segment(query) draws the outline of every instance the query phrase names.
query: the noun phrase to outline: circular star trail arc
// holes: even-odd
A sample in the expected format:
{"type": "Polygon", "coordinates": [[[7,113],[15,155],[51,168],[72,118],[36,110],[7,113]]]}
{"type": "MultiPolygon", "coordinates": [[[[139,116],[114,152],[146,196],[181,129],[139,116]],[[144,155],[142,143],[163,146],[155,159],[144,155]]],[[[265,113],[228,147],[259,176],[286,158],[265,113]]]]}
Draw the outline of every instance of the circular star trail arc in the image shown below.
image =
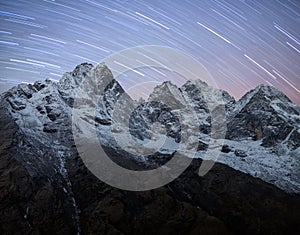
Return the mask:
{"type": "MultiPolygon", "coordinates": [[[[76,1],[58,0],[16,0],[12,1],[0,0],[0,81],[1,91],[21,82],[31,82],[48,78],[59,80],[63,73],[72,70],[76,65],[84,62],[97,63],[113,53],[131,47],[145,45],[159,45],[172,47],[191,55],[205,66],[215,79],[218,86],[228,91],[237,98],[250,89],[262,83],[274,86],[285,93],[296,103],[300,105],[300,70],[300,42],[299,37],[300,5],[298,0],[276,0],[272,1],[242,0],[229,0],[225,1],[209,0],[143,0],[138,1],[126,0],[103,1],[99,0],[80,0],[76,1]]],[[[120,77],[120,83],[127,88],[138,82],[152,80],[169,80],[164,76],[158,74],[163,72],[157,70],[156,76],[142,76],[135,73],[136,79],[129,79],[130,75],[120,77]]]]}

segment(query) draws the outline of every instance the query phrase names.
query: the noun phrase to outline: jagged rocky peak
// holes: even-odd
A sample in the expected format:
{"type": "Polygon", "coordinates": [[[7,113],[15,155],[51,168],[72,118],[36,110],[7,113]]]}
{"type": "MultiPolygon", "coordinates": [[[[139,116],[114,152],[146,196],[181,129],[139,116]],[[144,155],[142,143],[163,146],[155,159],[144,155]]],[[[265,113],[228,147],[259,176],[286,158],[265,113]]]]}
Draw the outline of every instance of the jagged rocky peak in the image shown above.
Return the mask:
{"type": "Polygon", "coordinates": [[[31,97],[36,97],[35,93],[44,93],[45,88],[48,89],[55,89],[56,85],[55,83],[48,79],[44,81],[38,81],[33,84],[20,84],[12,88],[6,92],[2,94],[1,93],[1,98],[3,98],[9,103],[10,107],[9,109],[13,112],[24,110],[28,105],[28,104],[32,103],[34,99],[31,97]]]}
{"type": "Polygon", "coordinates": [[[233,109],[236,101],[235,100],[229,93],[223,90],[220,90],[211,86],[210,86],[205,82],[201,80],[190,80],[192,81],[187,81],[181,88],[184,92],[189,98],[194,105],[196,109],[203,109],[207,111],[205,112],[209,112],[208,106],[207,102],[213,104],[214,107],[217,103],[218,103],[225,106],[226,113],[230,113],[233,109]]]}
{"type": "Polygon", "coordinates": [[[97,64],[97,66],[95,66],[93,70],[95,74],[98,77],[96,78],[103,79],[113,79],[113,75],[111,71],[104,62],[97,64]]]}
{"type": "Polygon", "coordinates": [[[299,131],[300,129],[300,108],[291,102],[289,98],[281,92],[275,88],[270,86],[260,85],[246,94],[237,103],[233,115],[228,124],[228,138],[233,139],[251,138],[254,140],[262,140],[262,145],[267,147],[274,146],[279,143],[284,144],[290,149],[297,149],[300,145],[299,131]]]}
{"type": "Polygon", "coordinates": [[[282,92],[275,88],[275,87],[262,84],[258,86],[252,91],[257,95],[264,95],[264,98],[268,99],[273,100],[279,99],[284,102],[291,102],[291,100],[282,92]]]}
{"type": "Polygon", "coordinates": [[[236,104],[235,110],[235,114],[239,112],[253,112],[259,114],[265,112],[274,112],[283,117],[285,115],[300,115],[299,107],[292,103],[292,102],[285,94],[273,87],[264,85],[261,85],[245,94],[236,104]]]}
{"type": "Polygon", "coordinates": [[[88,63],[83,63],[81,64],[76,66],[72,72],[66,72],[63,76],[58,83],[60,89],[64,90],[73,89],[78,86],[91,70],[93,67],[93,65],[88,63]]]}
{"type": "Polygon", "coordinates": [[[191,91],[195,89],[196,86],[199,89],[203,88],[207,88],[208,86],[209,85],[205,82],[199,79],[197,80],[188,80],[182,87],[183,89],[187,91],[191,91]]]}
{"type": "Polygon", "coordinates": [[[92,64],[88,63],[83,63],[81,64],[76,66],[74,70],[72,72],[72,76],[77,78],[78,80],[83,77],[85,77],[88,73],[94,66],[92,64]]]}
{"type": "MultiPolygon", "coordinates": [[[[8,108],[21,127],[34,127],[36,132],[41,132],[41,135],[57,133],[62,126],[58,126],[62,123],[68,124],[66,116],[70,115],[74,102],[76,88],[84,81],[88,85],[84,88],[87,88],[84,98],[90,99],[89,94],[95,94],[94,90],[97,90],[97,84],[102,87],[103,86],[104,91],[98,104],[97,115],[101,116],[99,113],[103,113],[101,119],[109,120],[115,102],[124,91],[117,81],[113,79],[113,76],[111,72],[105,64],[101,63],[94,67],[92,64],[84,63],[79,65],[71,72],[66,72],[58,83],[56,83],[50,80],[38,81],[33,84],[21,84],[11,89],[7,92],[0,96],[5,98],[4,99],[8,108]]],[[[126,100],[122,102],[128,104],[131,102],[130,98],[126,96],[126,100]]]]}
{"type": "Polygon", "coordinates": [[[113,75],[111,71],[105,64],[106,63],[100,63],[95,66],[89,63],[83,63],[81,64],[76,66],[72,72],[69,72],[65,73],[58,83],[59,88],[64,92],[64,90],[71,90],[77,87],[84,81],[88,86],[86,87],[95,88],[103,88],[107,86],[113,80],[113,75]]]}
{"type": "Polygon", "coordinates": [[[93,67],[91,64],[84,63],[75,67],[74,72],[66,73],[62,80],[63,82],[67,81],[67,86],[65,87],[61,86],[60,93],[68,104],[73,107],[74,101],[76,98],[76,109],[80,109],[85,110],[89,105],[89,112],[86,113],[85,119],[90,121],[91,117],[94,115],[94,111],[96,116],[95,121],[101,125],[110,125],[112,122],[112,116],[116,103],[119,102],[122,107],[123,112],[119,111],[122,115],[134,106],[134,102],[121,86],[114,78],[112,73],[105,63],[100,63],[93,67]],[[69,81],[73,82],[70,87],[68,80],[69,81]],[[80,83],[77,82],[79,79],[80,83]],[[96,110],[93,109],[96,107],[96,110]]]}
{"type": "MultiPolygon", "coordinates": [[[[89,102],[94,102],[101,97],[103,97],[99,100],[98,107],[103,110],[99,110],[100,114],[104,112],[107,120],[107,114],[110,115],[111,113],[112,107],[116,101],[124,91],[118,82],[114,79],[111,71],[104,63],[100,63],[95,66],[91,64],[87,63],[82,63],[75,68],[72,72],[66,72],[58,84],[59,90],[61,95],[65,101],[69,106],[73,106],[74,100],[76,97],[89,102]],[[107,109],[108,113],[105,111],[102,109],[107,109]],[[80,87],[80,89],[76,89],[80,87]]],[[[125,98],[128,100],[128,97],[125,98]]]]}
{"type": "Polygon", "coordinates": [[[156,97],[162,95],[167,92],[169,94],[173,92],[175,92],[179,91],[177,86],[170,81],[166,81],[161,84],[157,85],[153,90],[149,97],[149,100],[153,100],[156,97]]]}
{"type": "Polygon", "coordinates": [[[104,64],[106,63],[99,63],[93,68],[89,74],[89,77],[83,82],[85,82],[84,86],[87,91],[92,90],[92,95],[101,96],[106,94],[107,95],[113,100],[117,100],[118,99],[120,95],[124,93],[123,89],[118,82],[114,79],[112,71],[104,64]],[[111,94],[107,94],[111,92],[113,92],[111,94]]]}
{"type": "Polygon", "coordinates": [[[244,108],[244,106],[250,103],[259,104],[259,106],[263,105],[264,107],[269,105],[271,103],[277,102],[292,103],[290,99],[284,94],[282,92],[271,86],[263,85],[263,84],[258,86],[254,89],[246,93],[237,103],[236,107],[236,111],[239,111],[244,108]]]}
{"type": "Polygon", "coordinates": [[[181,91],[176,85],[169,81],[166,81],[161,84],[155,87],[153,91],[150,95],[148,99],[149,102],[154,101],[163,102],[167,105],[169,105],[171,109],[179,109],[184,107],[186,103],[186,102],[181,91]]]}

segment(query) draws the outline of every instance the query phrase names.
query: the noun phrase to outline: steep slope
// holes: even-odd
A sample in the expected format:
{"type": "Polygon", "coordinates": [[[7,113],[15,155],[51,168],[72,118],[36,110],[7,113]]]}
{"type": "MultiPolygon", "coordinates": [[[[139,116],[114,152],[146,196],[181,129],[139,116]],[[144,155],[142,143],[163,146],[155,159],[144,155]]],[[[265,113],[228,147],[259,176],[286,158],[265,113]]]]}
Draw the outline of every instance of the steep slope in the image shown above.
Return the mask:
{"type": "MultiPolygon", "coordinates": [[[[76,211],[77,207],[72,194],[71,185],[66,177],[64,164],[60,150],[64,148],[62,143],[57,142],[50,147],[50,146],[40,141],[36,131],[32,136],[35,127],[31,125],[31,128],[23,129],[12,117],[8,106],[4,96],[0,104],[1,125],[0,126],[1,132],[0,141],[1,145],[0,152],[1,159],[0,182],[1,195],[0,212],[1,216],[0,223],[0,230],[1,234],[30,234],[32,231],[38,234],[49,233],[53,233],[57,234],[62,232],[67,234],[76,233],[79,229],[76,211]]],[[[46,139],[46,134],[41,136],[41,140],[46,139]]],[[[68,152],[64,150],[64,157],[68,152]]],[[[43,132],[43,125],[41,128],[41,132],[43,132]]],[[[5,95],[9,96],[9,92],[5,95]]],[[[51,142],[51,138],[47,141],[51,142]]]]}

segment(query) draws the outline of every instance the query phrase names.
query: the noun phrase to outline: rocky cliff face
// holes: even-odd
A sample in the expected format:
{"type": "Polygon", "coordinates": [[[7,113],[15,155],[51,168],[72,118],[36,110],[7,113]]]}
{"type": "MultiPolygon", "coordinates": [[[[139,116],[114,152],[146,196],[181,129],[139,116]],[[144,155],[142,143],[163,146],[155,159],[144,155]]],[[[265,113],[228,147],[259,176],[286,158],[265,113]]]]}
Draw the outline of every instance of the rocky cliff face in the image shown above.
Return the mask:
{"type": "Polygon", "coordinates": [[[300,230],[297,219],[300,215],[299,136],[300,131],[299,108],[290,102],[288,98],[274,88],[261,86],[248,93],[240,100],[236,102],[228,93],[211,88],[201,81],[190,81],[180,88],[168,82],[164,83],[156,88],[147,102],[139,103],[132,100],[113,77],[109,69],[103,64],[94,67],[90,64],[81,64],[75,68],[73,72],[66,73],[58,83],[47,80],[27,85],[22,84],[1,95],[0,106],[0,196],[0,230],[1,234],[152,234],[200,234],[241,234],[282,234],[287,232],[297,234],[300,230]],[[181,138],[182,129],[176,111],[172,113],[170,107],[185,108],[186,101],[195,111],[198,121],[192,124],[199,129],[199,140],[198,153],[189,168],[178,179],[162,188],[144,192],[131,192],[119,190],[109,186],[99,180],[86,168],[78,154],[73,138],[72,129],[72,109],[74,105],[76,88],[84,83],[82,100],[75,105],[83,110],[82,117],[88,127],[96,126],[99,139],[109,156],[120,165],[135,169],[148,169],[171,158],[181,138]],[[201,159],[207,148],[211,127],[210,111],[208,107],[210,101],[202,94],[213,94],[220,91],[228,124],[227,137],[219,161],[207,175],[200,177],[197,172],[201,159]],[[124,151],[114,139],[114,135],[123,135],[125,126],[114,127],[117,119],[126,114],[129,109],[133,111],[130,120],[131,134],[139,141],[147,141],[156,130],[150,128],[155,121],[165,126],[169,142],[160,151],[147,157],[135,156],[124,151]],[[122,95],[121,108],[118,117],[114,117],[114,107],[122,95]],[[106,88],[95,100],[94,93],[99,87],[106,88]],[[95,108],[95,117],[90,117],[90,108],[95,108]]]}
{"type": "Polygon", "coordinates": [[[262,85],[249,92],[237,102],[234,112],[228,124],[229,128],[228,135],[230,139],[252,138],[254,140],[262,140],[262,145],[268,147],[284,142],[289,149],[297,149],[300,145],[299,131],[300,115],[300,108],[292,103],[284,94],[272,87],[262,85]]]}

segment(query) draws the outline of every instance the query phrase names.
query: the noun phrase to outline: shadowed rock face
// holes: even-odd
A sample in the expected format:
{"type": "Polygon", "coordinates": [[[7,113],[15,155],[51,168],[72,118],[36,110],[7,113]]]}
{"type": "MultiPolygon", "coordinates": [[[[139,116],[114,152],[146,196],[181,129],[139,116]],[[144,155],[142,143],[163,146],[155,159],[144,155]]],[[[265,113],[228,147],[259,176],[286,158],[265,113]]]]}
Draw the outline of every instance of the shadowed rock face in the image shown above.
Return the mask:
{"type": "Polygon", "coordinates": [[[40,234],[53,234],[64,233],[68,234],[75,233],[75,222],[69,214],[73,214],[73,208],[72,203],[63,191],[62,184],[63,178],[61,174],[57,174],[57,161],[54,151],[42,145],[37,141],[33,146],[33,142],[28,139],[8,114],[6,109],[1,101],[0,108],[0,118],[1,122],[0,129],[1,134],[0,139],[1,146],[0,149],[0,197],[0,234],[29,234],[33,233],[40,234]]]}
{"type": "MultiPolygon", "coordinates": [[[[104,64],[95,68],[89,64],[83,64],[76,67],[72,73],[66,73],[58,85],[49,81],[37,82],[33,85],[21,85],[0,96],[0,234],[187,234],[299,234],[300,230],[298,223],[300,216],[300,196],[287,193],[270,184],[222,164],[216,163],[211,171],[203,177],[198,176],[198,170],[201,163],[201,159],[194,159],[191,165],[178,179],[161,188],[144,192],[132,192],[116,189],[100,181],[86,168],[77,152],[71,129],[71,117],[74,98],[74,89],[91,73],[97,74],[97,87],[106,84],[105,78],[113,76],[104,64]]],[[[229,138],[235,139],[251,137],[263,140],[263,145],[272,147],[274,143],[283,142],[291,149],[299,147],[299,132],[297,114],[299,107],[294,106],[282,93],[267,87],[258,87],[236,103],[227,93],[223,92],[227,116],[229,121],[229,138]],[[266,130],[274,127],[282,129],[282,136],[266,130]]],[[[143,130],[157,119],[169,126],[169,135],[176,138],[176,118],[168,114],[167,109],[161,109],[153,101],[163,95],[171,99],[173,94],[178,94],[175,105],[180,105],[182,91],[185,97],[189,97],[200,119],[199,126],[208,133],[210,126],[208,110],[198,91],[209,89],[205,83],[199,81],[187,83],[180,89],[169,83],[164,84],[155,90],[149,102],[140,105],[143,109],[142,115],[132,120],[132,124],[143,130]]],[[[120,150],[112,140],[109,130],[112,120],[111,113],[116,100],[125,90],[113,79],[106,88],[99,102],[94,122],[88,117],[83,117],[99,129],[99,139],[103,142],[107,153],[118,164],[131,169],[149,169],[170,159],[173,155],[157,153],[142,161],[120,150]]],[[[125,97],[124,108],[136,105],[129,96],[125,97]]],[[[242,159],[247,158],[247,153],[235,149],[234,154],[242,159]]],[[[230,146],[224,146],[221,152],[228,153],[233,151],[230,146]]],[[[206,150],[207,144],[203,143],[197,147],[202,150],[206,150]]]]}
{"type": "Polygon", "coordinates": [[[145,138],[151,139],[151,135],[146,131],[150,129],[150,125],[154,123],[154,122],[158,122],[166,127],[166,135],[171,137],[175,139],[175,142],[179,143],[181,135],[180,134],[180,122],[176,116],[171,113],[172,109],[166,105],[160,102],[154,101],[143,103],[143,104],[137,107],[131,115],[129,126],[130,128],[131,134],[138,138],[142,140],[147,139],[145,138]]]}
{"type": "Polygon", "coordinates": [[[155,233],[166,234],[173,234],[179,232],[183,234],[197,234],[201,232],[207,234],[228,233],[226,227],[223,222],[185,201],[180,201],[169,195],[169,189],[163,188],[141,193],[127,192],[113,188],[101,182],[88,171],[74,149],[74,155],[70,156],[65,167],[71,180],[72,191],[68,188],[67,181],[57,166],[56,153],[50,149],[43,149],[44,153],[40,155],[39,151],[40,143],[36,142],[36,146],[29,146],[24,135],[7,114],[2,105],[1,110],[1,153],[0,168],[1,172],[0,179],[1,198],[0,207],[0,234],[74,234],[78,232],[78,224],[76,224],[76,209],[80,210],[80,231],[84,234],[151,234],[155,233]],[[72,199],[77,200],[75,209],[72,199]]]}
{"type": "Polygon", "coordinates": [[[300,108],[292,103],[284,94],[275,89],[275,88],[262,85],[249,92],[237,102],[236,107],[232,116],[229,120],[227,137],[231,139],[240,139],[249,137],[255,140],[262,140],[262,145],[268,147],[274,146],[277,143],[285,141],[291,149],[297,149],[300,145],[299,138],[295,137],[299,135],[300,112],[300,108]]]}
{"type": "MultiPolygon", "coordinates": [[[[269,184],[220,164],[216,164],[212,170],[204,177],[199,177],[197,173],[201,160],[195,160],[183,175],[167,186],[146,192],[131,192],[115,189],[100,181],[88,171],[76,153],[68,159],[66,166],[72,187],[72,194],[75,198],[80,217],[79,223],[82,234],[200,234],[242,234],[283,234],[287,232],[294,234],[300,229],[297,221],[300,215],[300,196],[290,195],[269,184]]],[[[60,173],[55,172],[56,167],[55,162],[50,160],[46,162],[47,168],[39,165],[38,154],[33,152],[31,156],[25,156],[20,152],[15,152],[12,141],[17,129],[9,119],[5,123],[5,140],[1,137],[2,146],[1,151],[1,200],[0,204],[1,224],[0,230],[2,234],[33,234],[73,234],[77,232],[77,227],[75,219],[76,214],[69,194],[64,191],[65,180],[60,173]],[[33,165],[35,173],[25,168],[23,159],[27,158],[37,159],[33,165]]],[[[44,160],[52,158],[48,156],[43,156],[44,160]]]]}
{"type": "Polygon", "coordinates": [[[71,172],[73,185],[78,203],[80,207],[83,218],[87,218],[93,213],[93,220],[87,222],[83,219],[82,227],[89,230],[91,225],[98,232],[97,228],[107,223],[112,227],[122,233],[129,234],[151,234],[155,233],[162,234],[202,234],[224,234],[228,232],[234,234],[286,234],[284,233],[296,234],[300,229],[297,219],[300,214],[300,197],[288,194],[271,185],[266,183],[261,180],[234,170],[222,164],[216,164],[210,172],[203,177],[197,175],[201,160],[194,160],[190,167],[177,179],[165,187],[145,192],[133,192],[121,191],[110,187],[100,182],[88,172],[82,163],[78,161],[79,167],[75,167],[75,172],[71,172]],[[85,185],[92,185],[90,188],[85,185]]]}

